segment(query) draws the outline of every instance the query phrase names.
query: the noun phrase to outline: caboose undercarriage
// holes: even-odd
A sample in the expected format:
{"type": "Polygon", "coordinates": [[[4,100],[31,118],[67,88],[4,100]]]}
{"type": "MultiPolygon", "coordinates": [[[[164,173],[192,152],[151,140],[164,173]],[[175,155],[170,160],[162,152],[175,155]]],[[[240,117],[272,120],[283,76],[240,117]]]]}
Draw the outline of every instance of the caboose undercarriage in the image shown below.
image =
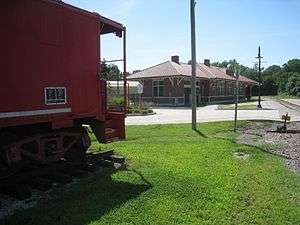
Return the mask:
{"type": "Polygon", "coordinates": [[[8,131],[3,131],[1,135],[1,141],[0,174],[0,178],[5,178],[12,175],[21,169],[25,164],[32,164],[45,165],[64,160],[74,163],[79,163],[83,161],[86,152],[90,145],[90,140],[86,130],[82,127],[75,127],[73,128],[69,128],[51,131],[48,132],[45,130],[37,134],[31,133],[24,134],[24,129],[19,128],[15,130],[11,129],[8,131]]]}
{"type": "Polygon", "coordinates": [[[48,165],[56,162],[63,161],[69,162],[73,164],[80,164],[84,161],[86,153],[91,144],[87,129],[83,126],[84,124],[89,125],[99,142],[106,143],[125,138],[124,129],[124,122],[125,114],[122,112],[108,112],[105,121],[101,121],[91,118],[75,120],[72,128],[52,129],[51,123],[43,123],[32,125],[19,126],[3,128],[0,131],[0,180],[13,175],[22,169],[25,165],[48,165]]]}

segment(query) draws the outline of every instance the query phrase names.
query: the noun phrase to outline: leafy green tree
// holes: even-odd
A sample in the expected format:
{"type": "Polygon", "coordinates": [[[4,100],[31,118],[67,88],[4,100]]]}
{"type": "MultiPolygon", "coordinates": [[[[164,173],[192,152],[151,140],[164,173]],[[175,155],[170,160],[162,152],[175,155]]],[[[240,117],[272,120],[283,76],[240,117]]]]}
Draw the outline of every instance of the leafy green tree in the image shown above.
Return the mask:
{"type": "Polygon", "coordinates": [[[234,70],[233,69],[240,64],[234,59],[233,59],[226,61],[226,60],[222,62],[213,62],[212,65],[215,66],[223,68],[227,68],[228,66],[229,65],[230,65],[230,69],[234,70]]]}
{"type": "Polygon", "coordinates": [[[281,71],[281,67],[277,65],[273,65],[269,67],[262,72],[262,94],[265,95],[277,95],[278,93],[278,84],[277,79],[279,73],[280,75],[281,71]]]}
{"type": "Polygon", "coordinates": [[[140,72],[142,70],[135,70],[131,73],[134,74],[140,72]]]}
{"type": "Polygon", "coordinates": [[[287,82],[286,85],[286,92],[291,95],[293,95],[299,97],[300,97],[300,73],[298,72],[289,73],[289,77],[287,82]]]}
{"type": "Polygon", "coordinates": [[[240,74],[254,80],[258,80],[258,76],[256,71],[254,70],[256,69],[250,68],[249,67],[239,64],[236,59],[231,59],[231,60],[220,62],[215,62],[211,64],[214,66],[220,67],[223,68],[227,68],[230,64],[229,69],[234,70],[235,67],[236,69],[238,65],[240,68],[240,74]]]}
{"type": "MultiPolygon", "coordinates": [[[[277,65],[273,65],[262,71],[262,95],[276,95],[280,92],[300,97],[300,59],[292,59],[285,64],[281,67],[277,65]]],[[[254,80],[258,81],[259,79],[257,70],[240,64],[234,59],[226,61],[220,62],[215,62],[211,65],[220,67],[225,68],[230,64],[232,70],[234,66],[240,65],[240,74],[254,80]]],[[[253,89],[253,95],[258,95],[258,88],[256,85],[253,89]]]]}
{"type": "Polygon", "coordinates": [[[259,80],[257,71],[255,69],[247,67],[247,66],[240,65],[240,74],[244,76],[257,81],[259,80]]]}
{"type": "Polygon", "coordinates": [[[116,80],[120,80],[121,78],[121,73],[117,65],[113,64],[109,64],[107,65],[104,60],[101,64],[101,75],[102,75],[104,79],[113,81],[116,80]]]}
{"type": "Polygon", "coordinates": [[[287,72],[300,72],[300,59],[291,59],[293,60],[289,60],[286,64],[283,65],[283,69],[287,72]]]}

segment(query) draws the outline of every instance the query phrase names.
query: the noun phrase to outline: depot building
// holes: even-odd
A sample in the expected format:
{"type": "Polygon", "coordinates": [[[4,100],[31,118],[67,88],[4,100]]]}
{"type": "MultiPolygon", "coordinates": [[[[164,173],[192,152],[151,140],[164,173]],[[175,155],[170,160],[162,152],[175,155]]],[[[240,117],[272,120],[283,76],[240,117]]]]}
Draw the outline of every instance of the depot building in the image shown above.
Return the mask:
{"type": "MultiPolygon", "coordinates": [[[[157,65],[145,69],[128,76],[128,80],[135,81],[139,81],[143,86],[142,100],[158,106],[191,106],[191,64],[179,62],[179,56],[172,56],[170,61],[163,62],[157,65]]],[[[226,68],[215,67],[210,64],[210,60],[206,59],[203,63],[197,63],[196,76],[196,87],[197,105],[206,104],[234,102],[235,82],[234,72],[226,68]]],[[[259,84],[255,81],[240,75],[239,78],[239,98],[241,101],[250,100],[252,93],[252,87],[259,84]]]]}

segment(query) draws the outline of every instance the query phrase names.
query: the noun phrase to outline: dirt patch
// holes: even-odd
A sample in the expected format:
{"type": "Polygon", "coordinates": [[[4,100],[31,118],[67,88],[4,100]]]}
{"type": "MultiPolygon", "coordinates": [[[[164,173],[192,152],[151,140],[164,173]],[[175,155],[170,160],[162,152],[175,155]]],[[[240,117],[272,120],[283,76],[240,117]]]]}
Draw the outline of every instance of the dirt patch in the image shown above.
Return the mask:
{"type": "MultiPolygon", "coordinates": [[[[278,122],[257,122],[253,121],[246,127],[240,130],[237,138],[237,142],[239,143],[257,146],[273,154],[279,155],[285,158],[288,165],[293,169],[300,172],[300,132],[290,133],[285,133],[269,132],[276,130],[277,126],[282,125],[282,123],[278,122]]],[[[300,131],[300,122],[293,122],[288,124],[287,128],[291,131],[300,131]]]]}
{"type": "Polygon", "coordinates": [[[241,152],[235,152],[234,155],[235,158],[239,160],[245,160],[249,158],[250,156],[251,155],[241,152]]]}

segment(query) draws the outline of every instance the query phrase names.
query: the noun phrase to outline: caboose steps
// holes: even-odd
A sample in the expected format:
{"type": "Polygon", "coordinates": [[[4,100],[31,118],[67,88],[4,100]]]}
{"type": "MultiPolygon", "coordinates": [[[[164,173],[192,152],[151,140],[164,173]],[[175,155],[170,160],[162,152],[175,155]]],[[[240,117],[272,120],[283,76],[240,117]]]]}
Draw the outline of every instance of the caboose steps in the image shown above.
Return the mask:
{"type": "Polygon", "coordinates": [[[107,143],[125,139],[125,125],[124,127],[125,119],[125,113],[123,112],[116,112],[108,111],[106,114],[104,123],[96,120],[94,121],[90,124],[94,134],[96,135],[98,141],[102,143],[107,143]]]}

